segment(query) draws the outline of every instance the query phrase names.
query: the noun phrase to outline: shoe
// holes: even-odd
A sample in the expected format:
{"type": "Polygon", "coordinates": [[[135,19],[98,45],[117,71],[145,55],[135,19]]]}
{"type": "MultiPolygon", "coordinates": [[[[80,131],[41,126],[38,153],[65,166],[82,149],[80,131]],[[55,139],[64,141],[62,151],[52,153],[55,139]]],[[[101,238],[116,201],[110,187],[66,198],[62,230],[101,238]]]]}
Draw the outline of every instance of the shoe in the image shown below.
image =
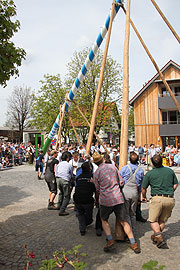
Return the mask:
{"type": "Polygon", "coordinates": [[[141,251],[140,248],[139,248],[137,243],[133,244],[130,244],[130,248],[134,251],[134,253],[138,254],[142,252],[141,251]]]}
{"type": "Polygon", "coordinates": [[[153,233],[153,235],[151,235],[151,239],[153,244],[156,245],[157,243],[156,237],[153,233]]]}
{"type": "Polygon", "coordinates": [[[38,180],[41,180],[41,178],[38,174],[38,180]]]}
{"type": "Polygon", "coordinates": [[[162,248],[162,247],[166,246],[166,243],[163,239],[162,235],[158,236],[159,237],[155,236],[155,238],[156,244],[158,248],[162,248]]]}
{"type": "Polygon", "coordinates": [[[137,218],[136,216],[136,221],[143,222],[143,223],[147,222],[147,219],[144,219],[142,216],[137,218]]]}
{"type": "Polygon", "coordinates": [[[86,233],[86,231],[80,231],[81,236],[84,236],[86,233]]]}
{"type": "Polygon", "coordinates": [[[48,209],[49,210],[58,210],[58,209],[54,204],[53,202],[49,202],[48,209]]]}
{"type": "Polygon", "coordinates": [[[59,216],[64,216],[69,215],[69,213],[64,211],[65,212],[59,212],[59,216]]]}
{"type": "Polygon", "coordinates": [[[97,236],[101,236],[102,234],[102,230],[100,229],[96,229],[96,234],[97,236]]]}
{"type": "Polygon", "coordinates": [[[104,251],[106,252],[112,250],[112,249],[114,246],[114,240],[110,239],[112,240],[107,241],[105,248],[104,246],[104,251]]]}

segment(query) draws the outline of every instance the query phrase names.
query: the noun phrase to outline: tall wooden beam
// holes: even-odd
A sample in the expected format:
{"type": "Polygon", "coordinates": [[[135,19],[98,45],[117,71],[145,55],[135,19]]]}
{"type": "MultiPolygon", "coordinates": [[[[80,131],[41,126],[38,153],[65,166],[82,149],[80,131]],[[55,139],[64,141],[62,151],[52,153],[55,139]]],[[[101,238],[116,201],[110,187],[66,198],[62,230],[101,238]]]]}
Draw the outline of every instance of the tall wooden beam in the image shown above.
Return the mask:
{"type": "MultiPolygon", "coordinates": [[[[79,112],[86,122],[87,123],[90,128],[91,126],[91,125],[84,114],[83,113],[79,107],[74,100],[72,102],[74,103],[79,112]]],[[[99,137],[95,131],[94,129],[94,134],[96,137],[98,141],[103,147],[108,154],[109,154],[109,152],[106,147],[103,143],[101,139],[99,137]]]]}
{"type": "Polygon", "coordinates": [[[169,22],[166,17],[161,10],[155,1],[156,0],[151,0],[151,1],[155,7],[157,11],[158,11],[160,15],[163,19],[173,34],[179,43],[180,43],[180,38],[172,26],[169,22]]]}
{"type": "Polygon", "coordinates": [[[99,81],[97,90],[95,100],[93,112],[91,121],[91,125],[89,133],[89,135],[86,147],[86,154],[88,154],[90,153],[91,143],[92,143],[95,126],[96,119],[98,107],[100,96],[103,79],[104,72],[107,56],[109,44],[111,32],[113,19],[115,11],[115,1],[113,1],[112,10],[110,18],[109,29],[108,28],[108,33],[105,46],[104,54],[102,62],[102,64],[99,81]]]}
{"type": "Polygon", "coordinates": [[[74,132],[79,145],[80,147],[81,145],[80,140],[75,128],[75,127],[72,120],[71,116],[69,116],[69,119],[73,128],[73,130],[74,132]]]}
{"type": "MultiPolygon", "coordinates": [[[[131,27],[132,26],[141,43],[149,57],[158,73],[159,73],[159,75],[165,86],[167,91],[168,91],[174,102],[179,112],[180,112],[180,105],[172,91],[167,82],[165,79],[164,75],[163,74],[159,68],[157,64],[152,56],[143,40],[134,24],[130,18],[131,27]]],[[[126,11],[124,7],[122,7],[125,13],[126,13],[126,11]]]]}
{"type": "Polygon", "coordinates": [[[119,170],[125,165],[127,164],[128,154],[128,126],[129,106],[129,46],[130,26],[130,0],[127,0],[127,4],[126,23],[125,31],[124,50],[123,70],[123,98],[122,109],[121,128],[121,134],[120,149],[120,153],[119,170]]]}
{"type": "MultiPolygon", "coordinates": [[[[62,113],[60,113],[60,120],[59,131],[58,132],[60,138],[61,134],[60,136],[61,133],[63,120],[65,112],[65,108],[68,96],[68,93],[66,93],[64,106],[63,109],[62,113]]],[[[56,143],[55,150],[57,150],[58,142],[58,136],[57,138],[57,142],[56,143]]],[[[61,143],[59,146],[61,147],[61,143]]]]}

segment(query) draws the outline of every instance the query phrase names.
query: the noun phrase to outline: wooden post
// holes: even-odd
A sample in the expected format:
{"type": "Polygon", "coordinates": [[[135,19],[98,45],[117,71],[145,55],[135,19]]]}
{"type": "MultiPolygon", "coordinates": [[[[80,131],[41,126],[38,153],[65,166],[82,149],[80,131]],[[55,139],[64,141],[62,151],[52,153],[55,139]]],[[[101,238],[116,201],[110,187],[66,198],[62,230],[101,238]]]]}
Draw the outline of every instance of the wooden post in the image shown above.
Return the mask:
{"type": "Polygon", "coordinates": [[[86,153],[84,154],[89,154],[90,152],[91,145],[93,137],[95,127],[95,123],[97,114],[98,107],[100,96],[101,89],[102,85],[104,72],[107,55],[109,44],[111,32],[113,19],[114,15],[115,7],[115,1],[113,1],[112,9],[109,26],[108,33],[105,46],[104,54],[102,62],[102,64],[99,81],[97,90],[95,100],[93,112],[91,121],[91,125],[89,133],[89,135],[86,147],[86,153]]]}
{"type": "Polygon", "coordinates": [[[73,130],[74,132],[79,145],[80,147],[81,145],[80,140],[78,134],[77,133],[74,125],[71,117],[69,115],[69,119],[73,128],[73,130]]]}
{"type": "Polygon", "coordinates": [[[130,0],[127,0],[127,4],[126,23],[125,33],[124,48],[124,54],[123,73],[123,98],[122,109],[121,128],[121,134],[120,149],[120,153],[119,170],[125,165],[127,164],[128,154],[128,126],[129,106],[129,46],[130,26],[130,0]]]}
{"type": "MultiPolygon", "coordinates": [[[[158,73],[159,73],[159,75],[163,82],[165,86],[167,91],[168,91],[174,102],[179,112],[180,112],[180,105],[172,91],[169,86],[163,74],[160,70],[151,54],[150,53],[148,49],[140,35],[137,29],[131,19],[130,18],[130,22],[133,28],[141,43],[149,57],[158,73]]],[[[125,13],[126,13],[126,11],[124,7],[122,7],[125,13]]]]}
{"type": "MultiPolygon", "coordinates": [[[[79,112],[82,116],[90,128],[91,126],[91,125],[84,114],[83,113],[80,109],[78,105],[77,105],[75,101],[72,101],[75,105],[79,112]]],[[[94,134],[99,142],[103,147],[108,154],[109,154],[109,152],[106,147],[103,143],[101,139],[99,137],[95,131],[94,130],[94,134]]]]}
{"type": "MultiPolygon", "coordinates": [[[[61,131],[59,127],[56,143],[55,148],[55,150],[57,150],[58,144],[59,143],[60,148],[61,146],[61,131]],[[60,140],[60,144],[59,142],[60,140]]],[[[62,106],[60,104],[60,120],[62,116],[61,108],[62,110],[62,106]]]]}
{"type": "MultiPolygon", "coordinates": [[[[64,106],[63,109],[60,120],[59,131],[58,133],[60,134],[62,129],[62,124],[65,112],[65,108],[68,96],[68,93],[66,93],[64,106]]],[[[57,150],[57,141],[56,143],[55,150],[57,150]]],[[[60,146],[61,148],[61,145],[60,146]]]]}
{"type": "MultiPolygon", "coordinates": [[[[145,98],[144,101],[144,109],[145,123],[145,127],[146,141],[146,148],[148,144],[147,143],[148,139],[147,141],[147,126],[146,115],[145,102],[145,98]]],[[[148,157],[148,150],[146,153],[146,157],[147,169],[145,170],[149,171],[148,157]]]]}
{"type": "Polygon", "coordinates": [[[180,43],[180,38],[176,32],[167,19],[157,4],[154,0],[151,0],[151,1],[155,7],[156,9],[159,13],[169,28],[179,43],[180,43]]]}

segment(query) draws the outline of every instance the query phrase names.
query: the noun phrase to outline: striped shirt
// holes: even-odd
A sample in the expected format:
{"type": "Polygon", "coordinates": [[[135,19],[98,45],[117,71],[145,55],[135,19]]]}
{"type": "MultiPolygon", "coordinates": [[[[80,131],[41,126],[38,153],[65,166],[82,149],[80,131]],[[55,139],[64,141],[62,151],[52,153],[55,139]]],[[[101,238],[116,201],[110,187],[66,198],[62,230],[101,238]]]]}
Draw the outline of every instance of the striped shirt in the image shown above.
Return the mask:
{"type": "Polygon", "coordinates": [[[120,181],[122,181],[122,179],[119,174],[118,169],[112,164],[111,164],[101,163],[98,168],[94,174],[93,179],[96,189],[96,190],[99,195],[99,204],[105,206],[113,206],[115,205],[124,203],[124,198],[121,192],[120,187],[120,181]]]}

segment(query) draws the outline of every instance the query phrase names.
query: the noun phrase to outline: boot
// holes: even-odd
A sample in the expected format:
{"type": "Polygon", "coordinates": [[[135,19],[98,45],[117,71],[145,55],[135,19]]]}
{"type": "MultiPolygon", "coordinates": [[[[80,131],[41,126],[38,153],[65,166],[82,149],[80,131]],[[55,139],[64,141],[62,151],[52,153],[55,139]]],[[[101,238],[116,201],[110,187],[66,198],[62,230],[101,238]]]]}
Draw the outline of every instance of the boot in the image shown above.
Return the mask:
{"type": "Polygon", "coordinates": [[[135,244],[130,244],[130,247],[134,252],[136,254],[142,253],[141,252],[140,248],[139,248],[137,243],[133,243],[135,244]]]}
{"type": "Polygon", "coordinates": [[[164,246],[165,244],[166,246],[166,243],[163,239],[162,235],[157,235],[159,236],[155,236],[155,239],[157,247],[160,248],[164,246]]]}
{"type": "Polygon", "coordinates": [[[58,210],[58,209],[54,204],[53,202],[49,202],[48,209],[49,210],[58,210]]]}
{"type": "Polygon", "coordinates": [[[153,244],[157,244],[156,236],[153,234],[152,236],[151,234],[151,239],[153,243],[153,244]]]}

